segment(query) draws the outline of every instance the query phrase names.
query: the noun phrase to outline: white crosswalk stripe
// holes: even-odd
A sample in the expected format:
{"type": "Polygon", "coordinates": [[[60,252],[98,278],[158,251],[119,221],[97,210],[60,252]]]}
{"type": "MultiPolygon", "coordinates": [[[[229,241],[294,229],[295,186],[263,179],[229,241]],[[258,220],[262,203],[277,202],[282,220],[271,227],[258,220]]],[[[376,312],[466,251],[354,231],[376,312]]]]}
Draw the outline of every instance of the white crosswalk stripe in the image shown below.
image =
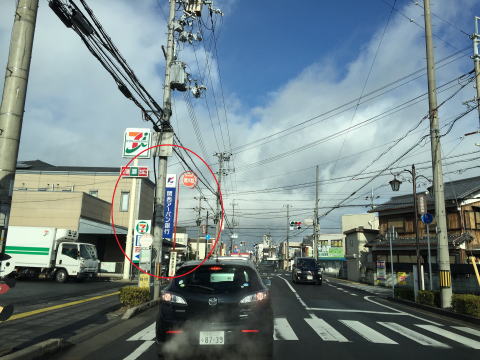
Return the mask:
{"type": "Polygon", "coordinates": [[[274,325],[274,340],[298,340],[298,338],[286,318],[275,318],[274,325]]]}
{"type": "Polygon", "coordinates": [[[451,347],[431,338],[410,329],[396,323],[390,322],[377,322],[380,324],[391,330],[400,334],[422,345],[435,347],[442,348],[449,348],[451,347]]]}
{"type": "Polygon", "coordinates": [[[354,320],[339,320],[344,324],[357,333],[369,341],[374,343],[389,344],[399,344],[373,329],[358,321],[354,320]]]}
{"type": "Polygon", "coordinates": [[[416,324],[416,326],[421,328],[432,332],[438,335],[448,338],[448,339],[462,344],[469,347],[476,349],[480,349],[480,342],[452,332],[444,329],[437,326],[431,325],[426,325],[416,324]]]}
{"type": "Polygon", "coordinates": [[[128,341],[141,341],[154,340],[155,336],[155,323],[152,323],[152,324],[145,328],[140,331],[131,337],[126,340],[128,341]]]}
{"type": "Polygon", "coordinates": [[[451,326],[456,329],[467,333],[473,335],[480,337],[480,331],[478,330],[473,329],[468,327],[458,326],[451,326]]]}
{"type": "Polygon", "coordinates": [[[305,320],[320,337],[325,341],[348,342],[350,341],[346,338],[324,320],[319,318],[306,318],[305,320]]]}

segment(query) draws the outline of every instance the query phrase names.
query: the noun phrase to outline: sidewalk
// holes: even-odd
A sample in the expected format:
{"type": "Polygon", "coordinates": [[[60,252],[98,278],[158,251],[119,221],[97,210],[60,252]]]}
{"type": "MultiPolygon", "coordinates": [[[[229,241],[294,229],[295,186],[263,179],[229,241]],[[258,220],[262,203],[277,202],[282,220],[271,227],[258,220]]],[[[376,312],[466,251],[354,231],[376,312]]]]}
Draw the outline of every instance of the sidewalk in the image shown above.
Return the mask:
{"type": "Polygon", "coordinates": [[[326,276],[325,278],[327,282],[334,283],[344,286],[364,291],[372,294],[377,296],[386,297],[392,297],[392,289],[380,286],[375,286],[367,284],[356,282],[353,281],[326,276]]]}

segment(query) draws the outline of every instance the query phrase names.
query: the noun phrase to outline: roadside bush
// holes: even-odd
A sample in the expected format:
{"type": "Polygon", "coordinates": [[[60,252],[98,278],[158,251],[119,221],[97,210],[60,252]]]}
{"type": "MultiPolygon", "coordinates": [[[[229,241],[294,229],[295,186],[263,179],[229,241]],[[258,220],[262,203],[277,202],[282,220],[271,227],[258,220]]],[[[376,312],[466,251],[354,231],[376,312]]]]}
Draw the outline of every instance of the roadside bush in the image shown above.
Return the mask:
{"type": "Polygon", "coordinates": [[[455,312],[472,316],[480,318],[480,296],[476,295],[468,294],[453,294],[452,299],[452,306],[455,312]]]}
{"type": "Polygon", "coordinates": [[[148,288],[140,288],[136,286],[127,286],[120,289],[120,301],[124,306],[131,307],[137,306],[150,300],[150,294],[148,288]]]}
{"type": "Polygon", "coordinates": [[[408,287],[396,287],[394,291],[395,297],[400,298],[406,300],[415,301],[413,289],[408,287]]]}
{"type": "Polygon", "coordinates": [[[436,306],[439,307],[440,305],[440,292],[438,291],[421,290],[418,292],[417,301],[418,303],[434,307],[436,306]]]}

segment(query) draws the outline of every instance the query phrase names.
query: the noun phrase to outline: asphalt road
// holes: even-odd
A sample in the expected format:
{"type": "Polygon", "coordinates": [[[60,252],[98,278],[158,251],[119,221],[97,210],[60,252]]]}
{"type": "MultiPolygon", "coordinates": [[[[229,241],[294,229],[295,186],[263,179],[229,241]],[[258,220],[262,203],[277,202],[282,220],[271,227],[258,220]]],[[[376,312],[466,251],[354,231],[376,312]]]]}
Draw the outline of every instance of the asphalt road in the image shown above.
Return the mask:
{"type": "MultiPolygon", "coordinates": [[[[271,293],[275,316],[274,359],[311,359],[315,358],[362,359],[382,358],[395,359],[470,359],[477,355],[480,348],[480,328],[448,318],[422,312],[393,303],[381,298],[367,294],[363,291],[343,287],[332,278],[321,286],[302,284],[292,284],[287,274],[280,274],[272,279],[271,293]]],[[[156,358],[153,327],[156,311],[152,309],[130,320],[121,322],[73,348],[57,357],[63,360],[100,358],[104,360],[114,359],[143,360],[156,358]]],[[[225,352],[219,356],[225,359],[238,359],[235,353],[225,352]]]]}
{"type": "Polygon", "coordinates": [[[12,304],[16,307],[14,313],[8,321],[0,322],[0,355],[52,338],[68,338],[76,335],[83,331],[109,322],[110,318],[106,315],[120,307],[118,294],[115,294],[119,288],[128,284],[120,282],[101,281],[69,282],[61,284],[50,281],[18,281],[15,287],[5,294],[0,295],[0,305],[12,304]]]}

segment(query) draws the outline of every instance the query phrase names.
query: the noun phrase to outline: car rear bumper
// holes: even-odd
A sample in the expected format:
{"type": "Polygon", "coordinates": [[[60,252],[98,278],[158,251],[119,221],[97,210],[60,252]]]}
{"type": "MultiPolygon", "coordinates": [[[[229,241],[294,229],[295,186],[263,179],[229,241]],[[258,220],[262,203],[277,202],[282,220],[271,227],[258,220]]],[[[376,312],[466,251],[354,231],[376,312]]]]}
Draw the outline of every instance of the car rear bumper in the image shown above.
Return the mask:
{"type": "Polygon", "coordinates": [[[302,274],[304,273],[300,274],[294,274],[293,277],[297,282],[313,283],[317,283],[322,281],[322,275],[314,274],[316,275],[311,275],[310,274],[311,278],[306,274],[302,274]]]}

